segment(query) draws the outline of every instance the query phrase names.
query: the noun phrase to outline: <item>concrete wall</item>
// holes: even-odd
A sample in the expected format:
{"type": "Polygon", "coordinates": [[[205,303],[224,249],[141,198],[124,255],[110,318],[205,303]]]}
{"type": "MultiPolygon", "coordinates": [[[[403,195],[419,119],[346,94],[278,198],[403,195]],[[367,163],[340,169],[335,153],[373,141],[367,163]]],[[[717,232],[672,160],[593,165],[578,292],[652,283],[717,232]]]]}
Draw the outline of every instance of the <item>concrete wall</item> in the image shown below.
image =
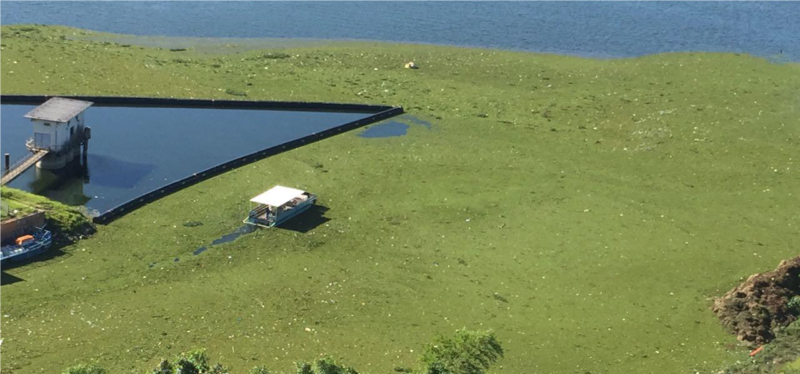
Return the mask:
{"type": "Polygon", "coordinates": [[[38,227],[45,225],[45,216],[44,212],[37,212],[30,215],[7,220],[2,222],[0,226],[0,233],[2,244],[12,244],[17,237],[33,232],[38,227]]]}
{"type": "Polygon", "coordinates": [[[58,145],[57,141],[59,137],[58,130],[59,125],[55,122],[38,120],[31,120],[34,135],[35,145],[39,147],[55,147],[58,145]],[[36,134],[44,134],[49,135],[49,141],[46,142],[42,140],[42,138],[37,137],[36,134]]]}

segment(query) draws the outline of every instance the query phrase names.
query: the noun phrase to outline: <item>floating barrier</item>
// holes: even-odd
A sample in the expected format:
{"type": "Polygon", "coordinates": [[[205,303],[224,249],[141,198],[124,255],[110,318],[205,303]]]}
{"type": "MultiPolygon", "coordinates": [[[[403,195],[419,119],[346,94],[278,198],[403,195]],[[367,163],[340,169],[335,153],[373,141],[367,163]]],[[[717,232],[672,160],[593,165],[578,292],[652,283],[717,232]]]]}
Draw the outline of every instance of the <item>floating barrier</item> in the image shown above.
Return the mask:
{"type": "MultiPolygon", "coordinates": [[[[275,110],[298,111],[331,112],[372,113],[372,115],[293,140],[232,159],[150,191],[108,210],[93,218],[93,223],[106,224],[140,207],[180,190],[238,167],[346,132],[402,114],[404,108],[382,105],[278,101],[211,100],[203,99],[183,99],[136,97],[88,96],[59,96],[61,97],[94,102],[94,106],[158,107],[275,110]]],[[[0,102],[4,104],[38,105],[52,97],[43,95],[1,95],[0,102]]]]}

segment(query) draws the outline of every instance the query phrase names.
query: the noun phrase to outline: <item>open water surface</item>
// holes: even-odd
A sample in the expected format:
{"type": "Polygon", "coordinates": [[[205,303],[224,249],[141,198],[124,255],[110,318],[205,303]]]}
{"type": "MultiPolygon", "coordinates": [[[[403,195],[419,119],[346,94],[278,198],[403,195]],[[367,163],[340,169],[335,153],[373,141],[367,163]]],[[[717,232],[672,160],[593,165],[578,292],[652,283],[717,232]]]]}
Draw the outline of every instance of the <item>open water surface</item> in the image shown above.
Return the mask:
{"type": "Polygon", "coordinates": [[[404,114],[389,120],[385,120],[369,126],[364,130],[359,133],[359,136],[366,138],[381,138],[402,136],[406,135],[408,130],[412,125],[426,127],[429,131],[432,127],[432,124],[409,114],[404,114]]]}
{"type": "MultiPolygon", "coordinates": [[[[73,169],[65,169],[55,173],[33,167],[8,185],[12,187],[34,192],[71,205],[85,205],[92,210],[102,212],[159,187],[229,160],[368,116],[363,113],[280,111],[275,110],[120,107],[95,106],[88,109],[85,115],[86,122],[92,129],[86,170],[82,171],[78,165],[73,169]]],[[[7,105],[3,104],[0,121],[0,152],[10,152],[12,161],[27,153],[23,142],[32,136],[32,124],[22,116],[35,107],[28,105],[7,105]]],[[[263,180],[265,188],[273,185],[275,181],[263,180]]]]}
{"type": "Polygon", "coordinates": [[[64,25],[100,31],[136,35],[186,37],[352,39],[443,44],[532,51],[598,57],[626,57],[673,51],[714,51],[735,52],[796,61],[800,61],[800,2],[309,2],[51,2],[3,1],[0,21],[4,24],[38,23],[64,25]]]}

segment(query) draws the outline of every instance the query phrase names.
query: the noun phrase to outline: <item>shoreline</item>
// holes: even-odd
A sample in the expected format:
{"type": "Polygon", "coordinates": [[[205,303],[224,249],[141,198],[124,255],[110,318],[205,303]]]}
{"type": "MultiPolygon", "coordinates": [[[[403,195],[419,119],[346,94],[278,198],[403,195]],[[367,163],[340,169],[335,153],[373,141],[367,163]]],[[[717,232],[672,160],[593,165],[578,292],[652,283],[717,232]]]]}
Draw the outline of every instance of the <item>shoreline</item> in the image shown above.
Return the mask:
{"type": "MultiPolygon", "coordinates": [[[[704,54],[741,55],[764,59],[775,63],[790,64],[800,64],[800,60],[783,59],[782,54],[761,55],[743,51],[719,50],[678,50],[623,56],[595,53],[591,54],[570,53],[557,50],[530,50],[518,48],[505,49],[473,45],[445,44],[414,41],[401,41],[366,39],[346,39],[257,37],[248,38],[204,37],[117,34],[95,30],[56,25],[47,25],[46,27],[66,28],[77,31],[83,35],[71,38],[72,40],[94,42],[110,42],[118,44],[128,44],[140,47],[172,49],[191,49],[196,52],[212,54],[242,53],[263,50],[300,49],[311,49],[319,47],[330,47],[345,46],[356,47],[360,45],[381,44],[388,45],[456,48],[489,52],[507,52],[545,56],[563,57],[593,60],[622,60],[637,59],[669,54],[704,54]]],[[[14,24],[9,26],[43,26],[35,24],[14,24]]]]}

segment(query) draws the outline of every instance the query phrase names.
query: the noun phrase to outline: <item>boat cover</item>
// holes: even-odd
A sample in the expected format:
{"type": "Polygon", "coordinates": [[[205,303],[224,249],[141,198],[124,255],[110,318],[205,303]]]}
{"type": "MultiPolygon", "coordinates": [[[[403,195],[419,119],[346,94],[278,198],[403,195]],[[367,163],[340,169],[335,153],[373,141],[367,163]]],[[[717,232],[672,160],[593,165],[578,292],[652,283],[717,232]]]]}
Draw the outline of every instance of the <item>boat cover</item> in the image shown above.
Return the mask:
{"type": "Polygon", "coordinates": [[[263,193],[251,199],[250,201],[255,203],[277,207],[281,206],[298,197],[300,197],[306,192],[301,190],[288,187],[280,186],[278,185],[263,193]]]}

